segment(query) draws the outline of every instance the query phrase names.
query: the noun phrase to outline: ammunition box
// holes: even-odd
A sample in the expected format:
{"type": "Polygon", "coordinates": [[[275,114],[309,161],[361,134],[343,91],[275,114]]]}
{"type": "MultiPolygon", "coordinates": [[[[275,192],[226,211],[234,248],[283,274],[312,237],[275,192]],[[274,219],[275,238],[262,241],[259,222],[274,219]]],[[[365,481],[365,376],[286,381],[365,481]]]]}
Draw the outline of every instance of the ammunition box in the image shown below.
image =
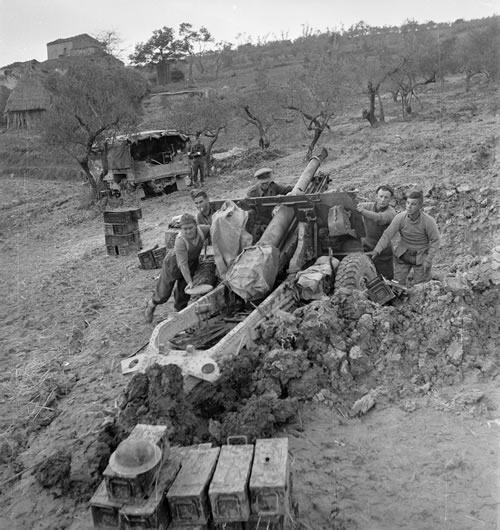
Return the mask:
{"type": "Polygon", "coordinates": [[[157,265],[153,253],[153,249],[149,249],[138,253],[138,257],[141,265],[141,268],[147,270],[152,269],[156,269],[157,265]]]}
{"type": "Polygon", "coordinates": [[[164,460],[168,459],[165,453],[166,448],[168,451],[168,445],[167,441],[168,431],[167,426],[163,425],[136,424],[129,436],[128,439],[136,439],[136,438],[148,440],[158,446],[162,451],[164,460]]]}
{"type": "Polygon", "coordinates": [[[248,483],[250,476],[254,450],[253,445],[226,445],[221,448],[219,457],[209,490],[209,495],[214,522],[218,524],[247,521],[250,515],[250,504],[248,492],[248,483]]]}
{"type": "Polygon", "coordinates": [[[208,494],[209,483],[214,472],[219,454],[219,448],[203,449],[190,450],[182,460],[182,467],[167,495],[173,521],[177,524],[208,524],[211,515],[208,494]]]}
{"type": "Polygon", "coordinates": [[[111,246],[126,247],[132,245],[137,244],[141,245],[140,232],[137,230],[130,233],[123,235],[105,235],[106,246],[111,246]]]}
{"type": "Polygon", "coordinates": [[[104,220],[105,223],[116,224],[126,224],[131,221],[137,221],[142,218],[142,212],[140,208],[116,208],[118,209],[108,210],[103,212],[104,220]]]}
{"type": "Polygon", "coordinates": [[[107,253],[112,256],[124,256],[129,255],[138,251],[141,247],[141,241],[125,246],[110,245],[106,245],[107,253]]]}
{"type": "Polygon", "coordinates": [[[290,501],[289,497],[290,479],[288,448],[288,438],[278,438],[274,439],[256,439],[253,465],[249,484],[251,508],[251,514],[263,518],[272,518],[290,513],[290,501]]]}
{"type": "Polygon", "coordinates": [[[119,522],[121,530],[148,529],[166,529],[171,520],[170,512],[165,494],[172,484],[180,468],[180,460],[177,458],[173,458],[164,464],[161,470],[156,484],[152,492],[146,500],[138,503],[123,505],[119,511],[119,522]]]}
{"type": "Polygon", "coordinates": [[[139,502],[151,494],[154,489],[162,463],[162,459],[158,464],[151,469],[145,472],[132,477],[119,475],[112,470],[109,464],[104,471],[103,475],[106,483],[106,487],[110,500],[122,502],[139,502]]]}
{"type": "Polygon", "coordinates": [[[161,268],[165,257],[167,252],[167,248],[165,247],[158,247],[160,248],[153,249],[152,253],[155,261],[156,267],[157,268],[161,268]]]}
{"type": "Polygon", "coordinates": [[[113,501],[109,499],[106,488],[105,481],[102,481],[90,500],[91,512],[94,527],[100,529],[106,530],[119,528],[119,509],[122,507],[123,503],[119,501],[113,501]]]}
{"type": "Polygon", "coordinates": [[[138,221],[133,220],[123,224],[119,224],[105,223],[105,235],[125,235],[135,231],[139,231],[139,225],[138,221]]]}

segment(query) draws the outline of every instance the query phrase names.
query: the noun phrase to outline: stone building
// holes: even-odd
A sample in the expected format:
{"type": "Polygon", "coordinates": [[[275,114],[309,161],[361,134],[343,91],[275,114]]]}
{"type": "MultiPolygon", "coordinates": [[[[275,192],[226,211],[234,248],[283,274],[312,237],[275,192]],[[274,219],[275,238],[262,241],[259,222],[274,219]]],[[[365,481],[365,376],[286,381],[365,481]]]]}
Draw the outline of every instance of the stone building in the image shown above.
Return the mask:
{"type": "Polygon", "coordinates": [[[49,60],[67,56],[86,56],[95,54],[103,51],[103,47],[101,43],[87,34],[81,34],[76,36],[68,38],[63,38],[47,43],[47,55],[49,60]]]}

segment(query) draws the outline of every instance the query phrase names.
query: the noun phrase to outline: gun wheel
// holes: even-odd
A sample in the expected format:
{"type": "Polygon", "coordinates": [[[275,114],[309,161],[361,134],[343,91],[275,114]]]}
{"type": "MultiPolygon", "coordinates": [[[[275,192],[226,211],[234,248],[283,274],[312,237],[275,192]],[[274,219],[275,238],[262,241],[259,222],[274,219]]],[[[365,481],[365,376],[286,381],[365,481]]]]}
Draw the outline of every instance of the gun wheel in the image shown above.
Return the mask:
{"type": "Polygon", "coordinates": [[[335,284],[335,288],[345,288],[362,290],[366,288],[366,283],[377,276],[376,270],[370,258],[364,254],[354,254],[344,257],[340,263],[336,273],[335,284]]]}

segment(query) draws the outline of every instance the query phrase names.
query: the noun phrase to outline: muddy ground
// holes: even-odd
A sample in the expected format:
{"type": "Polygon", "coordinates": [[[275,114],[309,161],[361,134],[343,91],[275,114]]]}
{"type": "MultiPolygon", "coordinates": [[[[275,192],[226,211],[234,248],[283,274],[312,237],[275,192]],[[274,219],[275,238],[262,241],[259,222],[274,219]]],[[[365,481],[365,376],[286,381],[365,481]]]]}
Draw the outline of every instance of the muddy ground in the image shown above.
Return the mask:
{"type": "MultiPolygon", "coordinates": [[[[174,442],[216,441],[231,433],[289,436],[293,458],[294,486],[300,509],[298,526],[307,529],[492,529],[500,527],[499,496],[500,407],[498,340],[499,238],[498,234],[499,100],[497,91],[479,84],[467,95],[458,81],[428,90],[408,121],[400,119],[398,106],[386,101],[387,124],[373,130],[355,114],[345,116],[322,141],[331,153],[320,170],[331,175],[330,189],[356,190],[360,198],[371,198],[378,184],[388,182],[397,189],[396,207],[401,209],[404,193],[415,185],[425,190],[427,210],[437,219],[443,238],[432,282],[412,289],[408,298],[380,308],[361,293],[337,291],[334,295],[269,321],[256,348],[242,354],[239,364],[228,366],[224,383],[206,393],[207,399],[189,399],[180,391],[159,403],[151,397],[160,387],[145,382],[142,406],[131,407],[130,380],[120,373],[120,362],[146,344],[154,327],[172,308],[170,303],[158,310],[153,326],[143,323],[142,311],[159,271],[140,269],[137,256],[114,258],[106,254],[102,213],[85,207],[87,187],[76,181],[37,180],[5,170],[0,180],[1,318],[0,427],[0,529],[91,529],[87,504],[112,449],[137,419],[170,418],[174,442]]],[[[252,181],[253,168],[264,163],[274,168],[281,182],[293,182],[304,167],[306,135],[275,138],[275,149],[265,160],[252,149],[227,160],[207,185],[213,199],[241,196],[252,181]]],[[[186,191],[142,202],[141,234],[145,248],[161,244],[171,215],[195,209],[186,191]]],[[[235,136],[224,138],[220,148],[247,147],[235,136]]],[[[175,372],[168,374],[171,389],[180,381],[175,372]]]]}

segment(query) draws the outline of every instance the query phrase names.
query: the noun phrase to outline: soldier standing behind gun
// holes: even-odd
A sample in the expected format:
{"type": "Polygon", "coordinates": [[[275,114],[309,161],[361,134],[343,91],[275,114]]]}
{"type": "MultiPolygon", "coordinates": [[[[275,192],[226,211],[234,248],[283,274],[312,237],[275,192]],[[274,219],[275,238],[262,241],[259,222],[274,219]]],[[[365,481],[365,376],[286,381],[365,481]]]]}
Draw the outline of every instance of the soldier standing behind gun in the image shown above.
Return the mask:
{"type": "MultiPolygon", "coordinates": [[[[376,201],[370,202],[358,203],[357,210],[362,214],[366,235],[362,240],[363,246],[365,251],[372,251],[385,230],[390,224],[396,215],[396,211],[391,207],[389,203],[395,193],[389,185],[380,185],[376,191],[376,201]]],[[[372,259],[378,274],[383,275],[386,279],[393,280],[393,257],[392,246],[389,245],[376,257],[372,259]]]]}
{"type": "Polygon", "coordinates": [[[191,184],[198,187],[199,186],[203,187],[205,179],[205,169],[206,149],[201,141],[200,137],[200,133],[196,133],[196,143],[192,147],[188,155],[191,161],[192,166],[191,184]],[[198,171],[200,176],[199,181],[198,180],[198,171]]]}
{"type": "Polygon", "coordinates": [[[390,244],[392,239],[399,233],[400,239],[394,250],[394,279],[405,286],[409,273],[413,268],[413,284],[428,282],[431,278],[431,270],[433,259],[440,246],[440,234],[435,220],[422,210],[423,200],[423,191],[414,191],[409,194],[406,201],[406,210],[397,214],[376,245],[373,252],[373,260],[390,244]]]}

